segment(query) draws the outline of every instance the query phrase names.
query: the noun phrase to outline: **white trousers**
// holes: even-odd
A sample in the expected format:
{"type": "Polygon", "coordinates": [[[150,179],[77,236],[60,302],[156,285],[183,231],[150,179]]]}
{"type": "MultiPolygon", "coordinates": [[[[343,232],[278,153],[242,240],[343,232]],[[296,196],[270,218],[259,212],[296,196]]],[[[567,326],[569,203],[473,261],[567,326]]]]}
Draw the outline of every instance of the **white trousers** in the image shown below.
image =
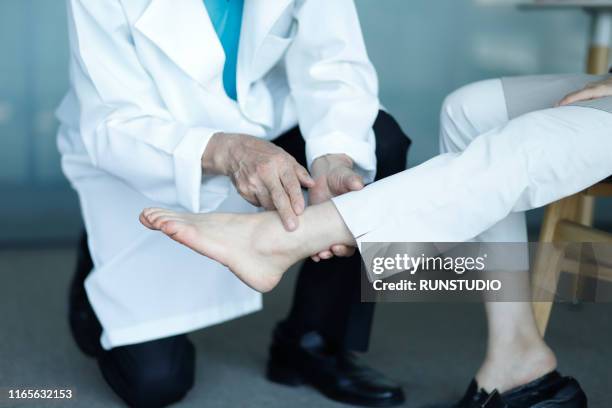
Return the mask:
{"type": "Polygon", "coordinates": [[[440,142],[442,154],[418,166],[370,185],[364,189],[335,198],[334,203],[358,243],[367,242],[463,242],[471,240],[486,242],[521,242],[527,240],[524,211],[545,205],[585,189],[612,174],[612,114],[588,107],[567,106],[540,110],[509,120],[501,80],[496,79],[471,84],[456,91],[447,98],[442,109],[440,142]]]}

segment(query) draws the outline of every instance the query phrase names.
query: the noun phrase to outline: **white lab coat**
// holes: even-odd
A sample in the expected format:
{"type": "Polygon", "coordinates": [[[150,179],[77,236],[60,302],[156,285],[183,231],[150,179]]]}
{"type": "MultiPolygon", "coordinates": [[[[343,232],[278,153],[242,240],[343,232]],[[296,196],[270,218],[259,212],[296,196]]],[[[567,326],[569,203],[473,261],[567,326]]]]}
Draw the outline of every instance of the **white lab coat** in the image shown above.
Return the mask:
{"type": "Polygon", "coordinates": [[[202,174],[200,160],[209,138],[218,131],[245,133],[270,140],[299,123],[306,142],[308,163],[327,153],[347,153],[368,179],[373,179],[375,167],[373,124],[379,108],[376,74],[367,56],[353,0],[245,0],[237,70],[237,103],[226,96],[221,82],[225,55],[202,0],[67,0],[71,55],[70,62],[71,88],[57,112],[61,123],[58,139],[64,171],[79,195],[95,269],[86,282],[87,293],[104,328],[102,344],[107,348],[188,332],[260,309],[261,297],[240,282],[220,264],[186,250],[160,234],[148,231],[137,222],[142,207],[163,206],[198,212],[218,210],[239,212],[256,211],[235,190],[227,177],[202,174]]]}

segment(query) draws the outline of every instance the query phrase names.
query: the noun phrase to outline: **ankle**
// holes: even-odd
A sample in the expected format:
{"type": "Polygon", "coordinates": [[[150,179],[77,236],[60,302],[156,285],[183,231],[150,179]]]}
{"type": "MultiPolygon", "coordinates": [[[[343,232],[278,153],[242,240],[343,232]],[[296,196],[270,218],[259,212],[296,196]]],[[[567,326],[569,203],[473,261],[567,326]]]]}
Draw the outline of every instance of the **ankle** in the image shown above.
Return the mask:
{"type": "Polygon", "coordinates": [[[526,343],[517,342],[506,344],[504,348],[497,348],[489,350],[483,364],[479,370],[476,377],[480,386],[489,392],[495,389],[504,392],[516,387],[529,383],[544,375],[553,371],[557,368],[557,362],[555,354],[542,340],[538,342],[526,343]]]}
{"type": "Polygon", "coordinates": [[[252,229],[253,233],[251,240],[255,251],[264,256],[279,256],[283,258],[289,257],[296,261],[310,255],[310,253],[306,253],[305,247],[307,247],[308,240],[304,231],[305,226],[303,216],[299,217],[299,227],[294,231],[290,232],[286,231],[278,214],[273,211],[260,213],[252,229]]]}
{"type": "Polygon", "coordinates": [[[355,245],[354,240],[332,202],[323,203],[307,207],[303,214],[298,217],[299,221],[298,227],[295,231],[289,232],[285,230],[277,213],[272,211],[261,213],[252,229],[254,235],[252,240],[255,250],[263,255],[278,255],[289,256],[297,260],[306,258],[321,251],[325,250],[336,244],[355,245]]]}
{"type": "Polygon", "coordinates": [[[539,335],[531,333],[518,333],[513,336],[505,336],[496,338],[494,341],[490,341],[487,353],[487,360],[496,361],[505,361],[511,359],[522,359],[534,363],[538,361],[551,363],[552,361],[556,367],[556,358],[553,352],[539,335]]]}
{"type": "Polygon", "coordinates": [[[308,207],[302,216],[300,222],[306,226],[305,231],[307,238],[313,249],[320,251],[328,248],[332,245],[340,245],[355,246],[355,240],[336,207],[332,201],[326,201],[326,202],[308,207]]]}
{"type": "Polygon", "coordinates": [[[555,368],[557,363],[555,354],[545,343],[528,347],[521,346],[509,347],[502,351],[488,351],[485,361],[491,365],[499,367],[504,366],[545,366],[555,368]]]}

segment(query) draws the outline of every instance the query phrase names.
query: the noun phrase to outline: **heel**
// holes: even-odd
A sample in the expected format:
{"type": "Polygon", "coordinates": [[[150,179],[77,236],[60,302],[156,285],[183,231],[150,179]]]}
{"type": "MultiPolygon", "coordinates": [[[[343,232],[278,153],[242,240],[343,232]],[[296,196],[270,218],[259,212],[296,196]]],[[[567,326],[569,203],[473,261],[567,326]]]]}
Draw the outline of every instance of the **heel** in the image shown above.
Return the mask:
{"type": "Polygon", "coordinates": [[[276,363],[277,362],[270,361],[267,366],[266,376],[269,381],[283,385],[295,387],[303,384],[302,378],[298,372],[293,368],[288,366],[288,365],[276,363]]]}

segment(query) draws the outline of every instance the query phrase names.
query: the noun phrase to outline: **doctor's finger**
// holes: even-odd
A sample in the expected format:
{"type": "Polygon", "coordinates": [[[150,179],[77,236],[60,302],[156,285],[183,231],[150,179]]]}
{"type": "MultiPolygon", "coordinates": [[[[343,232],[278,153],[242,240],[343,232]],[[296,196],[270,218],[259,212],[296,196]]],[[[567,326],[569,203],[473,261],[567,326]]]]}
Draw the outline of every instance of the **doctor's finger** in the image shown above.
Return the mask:
{"type": "Polygon", "coordinates": [[[313,261],[318,263],[319,262],[323,260],[330,259],[333,257],[333,253],[331,251],[327,250],[325,250],[310,257],[313,261]],[[321,257],[324,256],[325,256],[325,258],[321,257]]]}
{"type": "Polygon", "coordinates": [[[295,214],[299,215],[303,212],[305,205],[304,197],[302,193],[301,186],[300,182],[297,176],[294,172],[290,170],[286,170],[281,176],[281,180],[282,184],[290,199],[292,207],[295,213],[295,214]]]}
{"type": "Polygon", "coordinates": [[[275,207],[278,212],[285,227],[289,231],[294,231],[298,225],[298,220],[292,206],[288,195],[280,182],[274,184],[269,188],[271,197],[275,207]]]}
{"type": "Polygon", "coordinates": [[[248,202],[256,207],[261,207],[262,205],[258,199],[255,193],[249,190],[248,187],[244,187],[240,185],[236,187],[237,190],[241,197],[245,199],[248,202]]]}
{"type": "Polygon", "coordinates": [[[256,195],[252,194],[254,195],[243,195],[243,197],[245,200],[251,204],[256,207],[263,207],[256,195]]]}
{"type": "Polygon", "coordinates": [[[334,245],[331,247],[331,251],[335,256],[340,257],[348,257],[352,256],[355,252],[355,248],[344,245],[334,245]]]}
{"type": "Polygon", "coordinates": [[[310,176],[309,172],[302,166],[298,164],[297,163],[294,167],[295,171],[300,182],[303,187],[308,188],[314,187],[315,183],[314,179],[310,176]]]}
{"type": "Polygon", "coordinates": [[[331,176],[328,181],[331,192],[335,195],[338,195],[347,193],[351,191],[359,190],[363,188],[363,179],[356,173],[352,169],[348,168],[341,168],[336,171],[332,178],[331,176]]]}
{"type": "Polygon", "coordinates": [[[262,207],[267,210],[274,210],[275,208],[270,196],[269,192],[264,188],[260,190],[258,190],[255,194],[255,196],[261,207],[262,207]]]}
{"type": "Polygon", "coordinates": [[[334,256],[334,254],[329,250],[325,250],[317,254],[318,257],[323,260],[327,260],[333,258],[334,256]]]}

